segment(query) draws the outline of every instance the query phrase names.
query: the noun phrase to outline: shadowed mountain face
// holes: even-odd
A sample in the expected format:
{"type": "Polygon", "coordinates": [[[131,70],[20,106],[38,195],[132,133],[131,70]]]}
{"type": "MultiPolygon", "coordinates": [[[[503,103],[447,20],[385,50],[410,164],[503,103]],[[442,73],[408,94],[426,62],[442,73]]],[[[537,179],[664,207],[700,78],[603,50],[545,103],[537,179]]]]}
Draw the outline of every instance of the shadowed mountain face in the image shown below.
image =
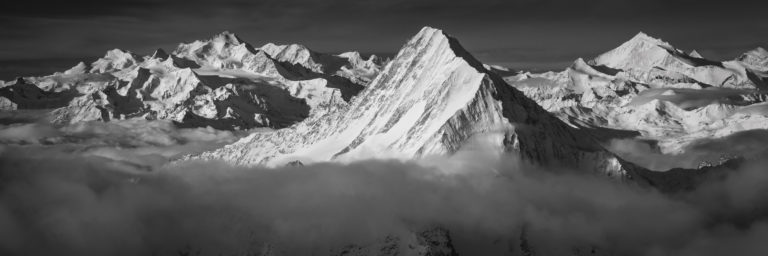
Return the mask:
{"type": "Polygon", "coordinates": [[[207,39],[180,44],[172,53],[159,49],[147,57],[116,49],[96,61],[47,76],[23,78],[0,85],[0,254],[21,255],[343,255],[347,256],[568,255],[762,255],[768,231],[768,176],[764,170],[768,154],[767,51],[757,48],[734,60],[710,60],[641,33],[614,49],[589,60],[578,58],[562,72],[533,73],[482,63],[455,38],[439,29],[426,27],[405,43],[391,62],[358,53],[324,54],[296,44],[254,47],[228,31],[207,39]]]}
{"type": "Polygon", "coordinates": [[[29,83],[22,78],[18,78],[15,83],[16,84],[0,88],[0,97],[5,97],[15,104],[21,109],[47,109],[63,107],[67,105],[72,99],[79,95],[78,92],[70,90],[59,92],[45,91],[32,84],[29,83]]]}
{"type": "Polygon", "coordinates": [[[357,159],[380,158],[410,159],[433,155],[454,154],[473,138],[483,138],[495,152],[514,152],[524,159],[537,164],[573,166],[578,169],[630,180],[633,169],[625,169],[622,162],[602,148],[589,134],[569,127],[543,109],[516,89],[505,83],[496,73],[489,71],[460,45],[457,40],[436,29],[427,27],[407,42],[382,73],[345,108],[341,108],[322,116],[313,117],[294,126],[272,133],[255,134],[227,147],[197,156],[203,159],[219,159],[242,165],[282,165],[298,161],[305,163],[328,161],[351,161],[357,159]]]}
{"type": "Polygon", "coordinates": [[[341,93],[342,97],[345,101],[349,101],[364,89],[364,86],[355,83],[346,78],[332,74],[335,73],[341,65],[331,68],[330,74],[326,73],[317,73],[299,64],[295,64],[288,62],[283,62],[277,61],[278,64],[285,68],[283,70],[290,70],[290,73],[286,72],[280,74],[285,78],[296,81],[316,79],[320,78],[328,81],[328,87],[331,88],[338,89],[341,93]]]}
{"type": "MultiPolygon", "coordinates": [[[[216,76],[208,76],[200,80],[214,90],[228,85],[235,88],[235,93],[240,97],[230,97],[214,102],[217,116],[207,118],[191,113],[187,113],[182,121],[176,123],[181,127],[204,127],[208,126],[218,129],[228,130],[234,127],[250,128],[264,126],[258,122],[262,120],[269,120],[268,127],[277,129],[287,127],[308,117],[311,109],[304,100],[293,97],[288,91],[266,84],[258,84],[251,81],[235,78],[224,78],[216,76]],[[228,115],[243,118],[224,118],[228,115]],[[246,118],[257,116],[261,119],[246,118]]],[[[193,97],[196,92],[192,92],[193,97]]]]}
{"type": "Polygon", "coordinates": [[[264,127],[280,129],[294,124],[312,115],[318,115],[347,104],[379,71],[382,63],[375,55],[363,60],[357,52],[332,55],[318,53],[299,45],[281,46],[270,44],[264,49],[256,49],[232,33],[225,32],[206,40],[183,43],[171,54],[159,48],[152,54],[144,57],[117,49],[109,51],[105,56],[90,64],[81,63],[65,71],[42,77],[30,77],[22,83],[8,82],[2,91],[0,106],[9,109],[52,108],[53,123],[63,124],[94,120],[109,121],[135,118],[172,120],[182,127],[211,127],[230,130],[264,127]],[[272,51],[273,56],[265,52],[272,51]]]}

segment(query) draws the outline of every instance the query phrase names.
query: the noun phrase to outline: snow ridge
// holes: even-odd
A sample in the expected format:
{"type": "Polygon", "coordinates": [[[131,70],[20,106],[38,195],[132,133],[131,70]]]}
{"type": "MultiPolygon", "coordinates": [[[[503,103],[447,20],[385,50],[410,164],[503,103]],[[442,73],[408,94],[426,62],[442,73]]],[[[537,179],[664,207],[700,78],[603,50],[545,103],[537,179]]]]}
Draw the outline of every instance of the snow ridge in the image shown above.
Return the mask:
{"type": "Polygon", "coordinates": [[[202,159],[218,159],[241,165],[282,165],[296,161],[307,163],[332,160],[344,161],[371,158],[394,158],[409,159],[429,155],[449,154],[455,152],[472,137],[484,137],[498,152],[507,151],[517,152],[525,159],[538,163],[561,163],[619,176],[626,174],[617,158],[604,150],[588,135],[572,129],[561,122],[518,91],[509,86],[465,51],[456,40],[437,29],[426,27],[404,45],[397,55],[360,95],[347,107],[320,117],[314,118],[274,133],[256,133],[222,149],[192,157],[202,159]]]}
{"type": "Polygon", "coordinates": [[[759,108],[768,97],[766,90],[766,74],[757,68],[768,53],[760,49],[750,51],[735,61],[720,62],[705,59],[695,52],[688,55],[665,42],[640,33],[622,45],[587,62],[581,59],[576,60],[573,65],[564,71],[539,74],[524,73],[504,78],[512,85],[540,104],[546,109],[572,126],[595,131],[597,136],[607,139],[640,136],[645,140],[657,141],[661,153],[677,154],[684,152],[687,146],[699,139],[726,136],[743,130],[768,128],[768,113],[759,108]]]}
{"type": "MultiPolygon", "coordinates": [[[[253,47],[233,33],[225,31],[209,39],[180,44],[171,54],[159,48],[147,56],[141,57],[130,52],[117,49],[109,51],[105,56],[91,64],[80,63],[67,71],[43,77],[34,77],[11,88],[4,84],[1,108],[5,109],[32,108],[57,108],[51,112],[53,123],[69,123],[98,120],[104,121],[135,118],[172,120],[183,126],[210,126],[221,129],[247,129],[255,127],[283,128],[302,120],[311,115],[319,115],[346,104],[371,80],[359,75],[367,71],[366,77],[375,76],[381,68],[376,64],[357,60],[353,63],[342,57],[333,57],[341,61],[338,65],[355,70],[347,75],[355,80],[336,74],[318,73],[301,65],[278,60],[264,51],[253,47]]],[[[314,57],[323,60],[329,55],[313,52],[305,61],[314,64],[314,57]]],[[[295,52],[308,49],[295,45],[295,52]]]]}
{"type": "Polygon", "coordinates": [[[757,48],[747,52],[742,55],[736,60],[743,63],[749,66],[754,69],[764,71],[768,70],[768,51],[761,47],[757,47],[757,48]]]}

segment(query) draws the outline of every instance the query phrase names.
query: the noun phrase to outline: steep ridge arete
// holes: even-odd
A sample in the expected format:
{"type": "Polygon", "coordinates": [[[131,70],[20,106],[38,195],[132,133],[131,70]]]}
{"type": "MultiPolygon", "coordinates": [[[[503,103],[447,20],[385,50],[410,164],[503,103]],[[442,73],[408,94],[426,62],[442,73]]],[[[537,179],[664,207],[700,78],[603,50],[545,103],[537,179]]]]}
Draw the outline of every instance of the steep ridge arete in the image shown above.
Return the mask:
{"type": "Polygon", "coordinates": [[[440,155],[454,153],[472,137],[479,136],[500,151],[517,152],[521,158],[540,164],[559,163],[621,177],[628,174],[620,160],[597,144],[588,134],[572,129],[502,80],[498,75],[487,70],[460,45],[457,40],[434,28],[425,27],[402,48],[397,55],[360,95],[347,107],[317,118],[312,118],[291,127],[271,133],[255,133],[223,148],[191,157],[198,159],[223,160],[234,164],[278,166],[297,161],[305,163],[333,160],[342,161],[371,158],[393,158],[408,159],[428,155],[440,155]]]}

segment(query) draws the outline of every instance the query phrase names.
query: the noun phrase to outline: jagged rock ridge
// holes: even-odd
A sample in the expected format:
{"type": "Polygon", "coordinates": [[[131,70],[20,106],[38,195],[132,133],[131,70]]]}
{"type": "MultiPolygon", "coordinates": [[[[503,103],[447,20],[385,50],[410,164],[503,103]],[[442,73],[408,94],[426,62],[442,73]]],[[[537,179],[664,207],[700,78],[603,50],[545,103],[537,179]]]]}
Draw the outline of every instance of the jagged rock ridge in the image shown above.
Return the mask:
{"type": "MultiPolygon", "coordinates": [[[[55,123],[71,123],[95,120],[107,121],[130,118],[167,119],[175,121],[183,126],[210,126],[221,129],[245,129],[255,127],[283,128],[302,120],[311,115],[318,115],[345,104],[370,81],[365,79],[349,79],[359,74],[341,70],[365,70],[369,76],[379,72],[379,61],[354,59],[345,55],[333,56],[314,52],[301,61],[313,63],[332,58],[345,76],[321,73],[286,59],[282,61],[275,59],[264,50],[255,48],[232,33],[225,32],[208,39],[182,44],[170,54],[161,49],[143,58],[135,54],[117,49],[109,51],[104,57],[90,64],[81,63],[67,71],[44,77],[28,78],[15,83],[6,83],[0,91],[0,106],[7,110],[30,108],[56,108],[51,115],[55,123]]],[[[307,47],[295,45],[301,50],[307,47]]]]}
{"type": "Polygon", "coordinates": [[[488,142],[500,151],[516,151],[522,158],[538,163],[560,163],[609,174],[622,176],[627,174],[619,160],[599,146],[589,135],[570,128],[515,89],[505,83],[498,75],[485,69],[482,64],[465,51],[457,41],[439,30],[427,27],[423,29],[407,43],[387,66],[349,106],[316,118],[311,118],[294,126],[272,133],[256,133],[224,148],[192,157],[203,159],[221,159],[235,164],[250,165],[282,165],[296,160],[306,163],[333,160],[349,160],[369,158],[414,158],[426,155],[450,154],[459,149],[472,136],[488,136],[488,142]]]}

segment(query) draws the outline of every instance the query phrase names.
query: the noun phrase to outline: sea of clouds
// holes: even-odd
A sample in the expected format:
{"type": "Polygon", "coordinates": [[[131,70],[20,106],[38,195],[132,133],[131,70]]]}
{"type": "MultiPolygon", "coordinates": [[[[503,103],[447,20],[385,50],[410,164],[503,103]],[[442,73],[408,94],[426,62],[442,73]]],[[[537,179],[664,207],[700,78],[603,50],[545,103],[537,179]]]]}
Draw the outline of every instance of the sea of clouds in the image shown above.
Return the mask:
{"type": "MultiPolygon", "coordinates": [[[[177,255],[185,250],[201,255],[256,255],[268,245],[281,255],[325,255],[350,244],[365,246],[381,242],[388,235],[403,237],[433,227],[447,228],[460,255],[521,255],[521,240],[539,255],[572,255],[574,251],[596,249],[598,253],[618,255],[756,255],[768,250],[768,169],[768,158],[754,156],[718,179],[708,180],[692,189],[668,195],[651,188],[566,170],[529,165],[510,155],[499,155],[475,146],[448,157],[426,157],[415,161],[373,160],[342,164],[326,163],[280,168],[238,167],[218,162],[170,162],[184,156],[220,147],[248,134],[201,128],[180,130],[167,121],[126,121],[108,123],[92,122],[56,127],[40,122],[4,124],[0,130],[0,255],[177,255]]],[[[696,145],[700,151],[724,150],[741,142],[766,141],[768,135],[761,131],[696,145]]],[[[613,142],[623,145],[624,154],[640,161],[661,161],[671,167],[675,156],[661,156],[629,142],[613,142]]]]}

